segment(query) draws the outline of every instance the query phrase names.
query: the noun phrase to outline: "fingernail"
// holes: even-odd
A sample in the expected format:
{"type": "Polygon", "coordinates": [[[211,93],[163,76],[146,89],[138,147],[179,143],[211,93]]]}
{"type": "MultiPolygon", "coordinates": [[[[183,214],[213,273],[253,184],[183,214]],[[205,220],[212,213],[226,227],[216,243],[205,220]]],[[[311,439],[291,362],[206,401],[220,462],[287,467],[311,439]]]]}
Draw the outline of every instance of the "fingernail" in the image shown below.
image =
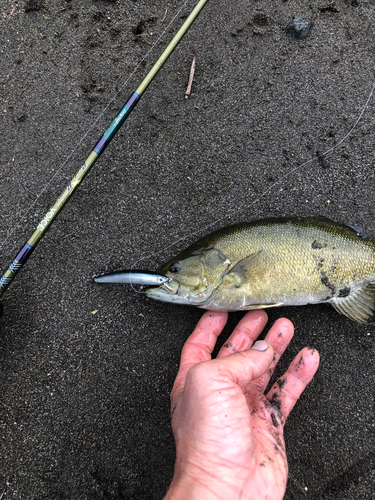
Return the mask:
{"type": "Polygon", "coordinates": [[[269,346],[268,342],[264,340],[258,340],[260,341],[256,341],[251,348],[252,349],[263,352],[267,350],[269,346]]]}

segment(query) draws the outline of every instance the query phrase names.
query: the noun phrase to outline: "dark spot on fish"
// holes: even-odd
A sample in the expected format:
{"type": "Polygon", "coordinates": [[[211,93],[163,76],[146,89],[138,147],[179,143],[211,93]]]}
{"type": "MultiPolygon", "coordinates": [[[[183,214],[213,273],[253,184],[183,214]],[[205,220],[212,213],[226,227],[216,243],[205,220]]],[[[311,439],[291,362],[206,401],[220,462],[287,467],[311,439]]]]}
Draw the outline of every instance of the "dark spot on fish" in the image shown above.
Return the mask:
{"type": "Polygon", "coordinates": [[[284,336],[283,335],[283,332],[279,332],[278,335],[280,337],[284,336]]]}
{"type": "Polygon", "coordinates": [[[277,427],[279,426],[279,424],[276,417],[274,413],[271,413],[271,416],[273,423],[274,426],[277,427]]]}
{"type": "Polygon", "coordinates": [[[177,407],[177,403],[173,408],[171,412],[171,415],[172,417],[177,407]]]}
{"type": "Polygon", "coordinates": [[[319,303],[323,303],[326,302],[331,299],[331,296],[329,295],[319,301],[319,303]]]}
{"type": "Polygon", "coordinates": [[[274,362],[276,358],[276,354],[274,354],[273,359],[274,362]]]}
{"type": "Polygon", "coordinates": [[[320,249],[324,247],[316,240],[314,240],[311,246],[314,249],[320,249]]]}
{"type": "Polygon", "coordinates": [[[338,296],[341,297],[347,297],[350,293],[350,287],[346,287],[340,290],[339,291],[338,296]]]}
{"type": "Polygon", "coordinates": [[[322,284],[323,284],[331,290],[333,295],[335,294],[335,287],[333,284],[329,279],[324,271],[321,271],[321,279],[320,277],[322,284]]]}
{"type": "Polygon", "coordinates": [[[287,379],[286,378],[282,378],[278,380],[277,383],[280,388],[283,388],[287,381],[287,379]]]}
{"type": "Polygon", "coordinates": [[[310,352],[311,350],[312,355],[315,351],[315,348],[309,346],[307,347],[310,352]]]}
{"type": "Polygon", "coordinates": [[[322,267],[323,267],[323,265],[324,259],[322,258],[321,257],[317,263],[318,270],[319,269],[322,267]]]}
{"type": "Polygon", "coordinates": [[[265,463],[263,461],[261,464],[260,462],[260,466],[265,467],[265,463]]]}

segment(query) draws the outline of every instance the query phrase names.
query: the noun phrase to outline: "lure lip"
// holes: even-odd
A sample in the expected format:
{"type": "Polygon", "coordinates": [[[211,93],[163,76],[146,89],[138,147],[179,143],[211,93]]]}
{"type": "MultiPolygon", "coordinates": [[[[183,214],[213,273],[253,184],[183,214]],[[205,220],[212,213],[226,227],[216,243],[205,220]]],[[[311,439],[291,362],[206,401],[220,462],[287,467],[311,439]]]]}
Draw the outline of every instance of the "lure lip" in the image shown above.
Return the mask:
{"type": "Polygon", "coordinates": [[[138,285],[149,286],[161,286],[167,283],[174,281],[173,279],[165,276],[159,273],[153,271],[139,270],[122,270],[108,273],[104,273],[93,277],[93,280],[97,283],[114,283],[138,285]]]}

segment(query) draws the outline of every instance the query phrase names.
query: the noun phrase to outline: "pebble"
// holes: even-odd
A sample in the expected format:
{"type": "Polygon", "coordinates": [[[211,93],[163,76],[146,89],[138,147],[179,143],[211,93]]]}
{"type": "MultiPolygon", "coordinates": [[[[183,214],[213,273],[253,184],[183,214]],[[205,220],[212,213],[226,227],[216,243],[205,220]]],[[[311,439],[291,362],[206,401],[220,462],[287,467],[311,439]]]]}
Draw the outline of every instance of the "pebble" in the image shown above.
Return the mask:
{"type": "Polygon", "coordinates": [[[294,39],[299,40],[303,40],[307,37],[311,30],[313,25],[312,21],[305,21],[300,17],[296,17],[290,22],[286,28],[286,32],[294,39]]]}

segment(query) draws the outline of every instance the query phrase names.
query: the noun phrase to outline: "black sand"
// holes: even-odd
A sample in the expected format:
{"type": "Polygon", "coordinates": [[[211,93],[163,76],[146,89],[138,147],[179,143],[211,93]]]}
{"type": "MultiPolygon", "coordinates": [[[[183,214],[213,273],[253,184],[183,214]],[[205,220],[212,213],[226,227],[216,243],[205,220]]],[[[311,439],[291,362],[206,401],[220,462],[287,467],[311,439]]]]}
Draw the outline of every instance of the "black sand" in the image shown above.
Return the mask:
{"type": "MultiPolygon", "coordinates": [[[[232,222],[270,216],[322,215],[361,227],[373,240],[375,236],[375,115],[373,98],[357,128],[332,154],[293,173],[258,200],[259,195],[291,169],[336,145],[354,125],[375,82],[374,66],[375,4],[370,0],[267,1],[216,0],[209,3],[120,132],[41,243],[6,295],[0,329],[0,499],[161,499],[173,473],[174,445],[169,420],[169,393],[176,373],[182,346],[202,313],[199,309],[155,303],[125,287],[95,285],[90,277],[99,272],[131,267],[138,258],[162,251],[136,267],[154,268],[197,237],[193,236],[167,250],[162,250],[176,240],[225,217],[215,228],[232,222]],[[293,40],[284,28],[296,15],[314,24],[306,40],[293,40]],[[197,63],[191,98],[183,98],[193,56],[197,63]]],[[[0,7],[1,96],[0,241],[8,234],[78,143],[74,154],[41,195],[20,226],[1,249],[1,268],[5,268],[53,203],[194,4],[190,2],[159,45],[96,123],[97,118],[181,6],[178,1],[3,0],[0,7]]],[[[283,314],[293,320],[297,332],[275,375],[280,375],[303,345],[314,346],[321,354],[320,370],[291,415],[285,430],[290,469],[286,499],[374,499],[374,326],[360,326],[337,314],[329,305],[269,310],[270,323],[283,314]]],[[[223,342],[242,314],[231,314],[223,342]]]]}

